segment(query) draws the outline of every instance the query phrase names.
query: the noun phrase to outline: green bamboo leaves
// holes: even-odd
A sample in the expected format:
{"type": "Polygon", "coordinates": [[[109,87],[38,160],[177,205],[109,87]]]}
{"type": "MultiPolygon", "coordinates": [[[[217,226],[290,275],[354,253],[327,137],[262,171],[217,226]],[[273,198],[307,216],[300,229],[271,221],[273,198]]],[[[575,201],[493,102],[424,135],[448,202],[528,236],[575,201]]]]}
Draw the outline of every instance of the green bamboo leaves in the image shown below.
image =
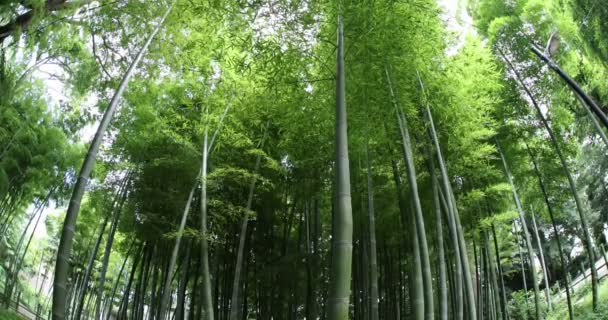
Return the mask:
{"type": "Polygon", "coordinates": [[[148,48],[150,44],[160,30],[166,18],[172,10],[172,3],[167,9],[156,26],[153,32],[147,37],[146,41],[129,67],[123,78],[108,107],[105,112],[84,160],[75,185],[66,215],[58,250],[57,255],[57,262],[55,268],[55,272],[53,296],[53,320],[62,320],[66,318],[68,279],[69,258],[71,253],[72,242],[74,235],[74,230],[85,188],[94,165],[97,154],[105,133],[111,121],[126,88],[138,65],[148,48]]]}

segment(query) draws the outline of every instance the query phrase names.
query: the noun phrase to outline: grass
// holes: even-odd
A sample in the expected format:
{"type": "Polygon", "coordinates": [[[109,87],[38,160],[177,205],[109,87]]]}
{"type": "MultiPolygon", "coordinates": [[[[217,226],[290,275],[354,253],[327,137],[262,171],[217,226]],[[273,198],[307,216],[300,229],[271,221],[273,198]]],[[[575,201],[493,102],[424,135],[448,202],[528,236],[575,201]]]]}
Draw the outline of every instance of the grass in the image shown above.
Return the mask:
{"type": "MultiPolygon", "coordinates": [[[[598,312],[594,313],[592,310],[592,295],[589,283],[582,289],[577,291],[573,296],[573,308],[574,318],[578,320],[603,320],[608,319],[608,306],[606,302],[608,299],[608,280],[604,280],[599,285],[598,292],[599,296],[598,299],[599,301],[598,312]]],[[[567,319],[568,315],[568,311],[565,298],[553,302],[553,306],[558,307],[548,314],[546,320],[560,320],[567,319]]]]}
{"type": "Polygon", "coordinates": [[[5,310],[0,309],[0,320],[22,320],[24,319],[11,311],[5,310]]]}

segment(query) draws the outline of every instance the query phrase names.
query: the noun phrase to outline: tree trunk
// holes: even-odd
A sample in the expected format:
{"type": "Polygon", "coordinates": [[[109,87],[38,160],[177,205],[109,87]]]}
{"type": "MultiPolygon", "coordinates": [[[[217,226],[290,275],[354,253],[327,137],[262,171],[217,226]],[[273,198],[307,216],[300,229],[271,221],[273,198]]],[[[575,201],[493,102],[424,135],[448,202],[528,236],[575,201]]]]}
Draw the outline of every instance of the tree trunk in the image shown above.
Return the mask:
{"type": "MultiPolygon", "coordinates": [[[[109,319],[113,309],[113,305],[114,299],[117,289],[120,284],[120,279],[124,270],[124,269],[127,264],[130,253],[135,242],[134,241],[130,243],[129,249],[128,249],[120,269],[118,274],[117,274],[115,282],[110,297],[108,298],[107,307],[106,305],[107,312],[104,318],[104,320],[108,320],[109,319]]],[[[141,250],[139,249],[136,251],[138,252],[141,250]]]]}
{"type": "MultiPolygon", "coordinates": [[[[430,107],[427,102],[426,107],[426,114],[439,165],[442,181],[444,193],[444,203],[447,208],[448,222],[455,248],[455,264],[456,262],[455,271],[456,292],[457,304],[456,319],[459,320],[463,319],[463,304],[462,289],[464,284],[468,307],[470,311],[468,314],[470,320],[476,320],[476,313],[471,311],[476,309],[475,304],[474,294],[466,245],[455,199],[450,183],[446,165],[442,154],[430,107]]],[[[419,76],[419,78],[421,87],[422,87],[422,82],[419,76]]],[[[443,189],[439,188],[440,194],[443,189]]]]}
{"type": "Polygon", "coordinates": [[[539,169],[536,160],[536,158],[526,143],[526,149],[531,159],[533,166],[534,171],[539,183],[540,188],[542,192],[545,203],[548,211],[558,247],[560,262],[562,268],[566,274],[566,277],[564,278],[569,317],[570,320],[574,319],[573,314],[573,310],[570,292],[569,270],[568,265],[564,258],[563,251],[560,238],[560,234],[558,231],[556,222],[554,217],[553,208],[549,200],[548,194],[539,169]]]}
{"type": "MultiPolygon", "coordinates": [[[[471,275],[470,267],[468,257],[468,253],[464,236],[464,232],[461,224],[454,194],[450,184],[449,187],[448,197],[450,197],[452,205],[454,212],[454,218],[458,237],[459,251],[461,258],[464,277],[464,286],[467,299],[466,298],[467,305],[470,310],[475,310],[475,303],[472,280],[471,275]]],[[[470,311],[469,316],[469,320],[476,320],[475,313],[470,311]]]]}
{"type": "MultiPolygon", "coordinates": [[[[446,251],[446,266],[447,279],[449,287],[449,300],[451,309],[449,309],[449,314],[453,314],[455,318],[457,308],[456,303],[456,294],[454,276],[455,272],[449,254],[447,254],[450,251],[446,251]]],[[[446,238],[445,241],[444,246],[446,249],[450,247],[450,243],[455,246],[453,242],[448,242],[446,238]]]]}
{"type": "Polygon", "coordinates": [[[12,296],[14,287],[19,281],[19,273],[35,231],[43,214],[43,209],[56,189],[56,187],[52,187],[47,194],[44,200],[39,203],[34,210],[17,244],[14,255],[13,262],[9,267],[6,275],[5,290],[4,294],[5,298],[5,306],[8,307],[12,296]],[[35,217],[36,219],[32,232],[29,237],[23,253],[19,259],[19,252],[27,234],[27,232],[35,217]]]}
{"type": "Polygon", "coordinates": [[[335,212],[332,225],[332,240],[329,295],[327,300],[328,320],[348,320],[349,310],[351,274],[353,221],[350,186],[350,174],[348,148],[344,66],[344,51],[342,18],[338,17],[338,33],[336,95],[335,124],[335,189],[334,193],[335,201],[335,212]]]}
{"type": "Polygon", "coordinates": [[[132,308],[132,318],[136,320],[142,319],[143,306],[145,299],[146,285],[150,267],[150,262],[152,259],[153,251],[155,250],[156,244],[148,243],[147,249],[140,270],[138,278],[137,285],[135,290],[134,301],[132,308]]]}
{"type": "Polygon", "coordinates": [[[69,266],[69,262],[77,218],[87,182],[94,165],[98,150],[102,142],[105,133],[111,121],[124,92],[134,72],[145,52],[155,36],[159,31],[165,19],[170,13],[173,4],[171,4],[153,31],[148,37],[145,43],[129,67],[102,118],[96,133],[90,146],[79,173],[78,178],[71,197],[64,222],[59,244],[55,269],[53,297],[53,320],[64,320],[66,316],[66,294],[69,266]]]}
{"type": "Polygon", "coordinates": [[[34,10],[30,10],[20,15],[13,21],[7,24],[0,27],[0,44],[4,42],[4,40],[18,29],[26,30],[32,20],[34,16],[34,10]]]}
{"type": "Polygon", "coordinates": [[[306,292],[307,292],[305,309],[306,313],[306,319],[316,319],[315,285],[314,286],[315,280],[313,275],[313,271],[315,260],[315,256],[316,252],[312,252],[313,248],[311,238],[311,212],[313,209],[309,206],[307,206],[305,221],[306,225],[306,241],[307,245],[306,266],[307,287],[306,292]]]}
{"type": "Polygon", "coordinates": [[[207,143],[207,128],[205,128],[204,136],[203,153],[201,173],[201,213],[200,217],[201,245],[201,254],[200,258],[202,269],[203,283],[201,289],[201,293],[204,316],[203,319],[210,320],[214,320],[214,311],[211,292],[211,280],[209,268],[209,259],[207,235],[207,169],[209,150],[207,143]]]}
{"type": "Polygon", "coordinates": [[[525,218],[525,214],[514,184],[511,173],[508,166],[503,153],[497,141],[497,148],[499,152],[508,181],[511,187],[514,199],[519,213],[520,221],[521,222],[525,241],[528,252],[528,256],[530,265],[532,280],[534,288],[535,307],[536,319],[541,319],[540,307],[539,290],[538,282],[537,282],[535,269],[534,266],[534,253],[531,240],[529,235],[525,218]]]}
{"type": "MultiPolygon", "coordinates": [[[[158,252],[161,250],[159,243],[155,247],[153,260],[152,267],[152,281],[150,289],[151,295],[149,301],[150,301],[148,309],[147,320],[154,320],[156,311],[159,306],[158,300],[161,295],[162,283],[157,286],[158,282],[159,272],[159,261],[165,260],[161,258],[161,253],[158,252]],[[156,290],[158,286],[158,291],[156,290]]],[[[142,311],[142,320],[144,315],[142,311]]]]}
{"type": "MultiPolygon", "coordinates": [[[[186,255],[183,261],[183,265],[181,269],[179,284],[177,295],[176,308],[174,316],[175,320],[183,320],[185,312],[185,297],[187,285],[189,278],[189,274],[190,260],[192,245],[188,245],[186,252],[186,255]]],[[[149,318],[151,320],[154,318],[149,318]]]]}
{"type": "Polygon", "coordinates": [[[376,240],[375,221],[374,198],[373,183],[370,157],[369,152],[369,143],[366,142],[365,150],[366,154],[367,180],[368,206],[369,226],[368,224],[369,232],[369,243],[370,253],[369,260],[370,292],[370,320],[379,320],[378,307],[379,294],[378,293],[378,278],[377,263],[376,240]]]}
{"type": "Polygon", "coordinates": [[[435,167],[434,160],[430,151],[427,149],[429,169],[433,199],[433,204],[435,216],[435,227],[438,263],[438,274],[437,285],[439,293],[439,298],[438,302],[439,306],[439,320],[448,320],[448,302],[446,280],[447,282],[446,271],[446,267],[443,232],[441,213],[441,208],[438,189],[437,178],[435,174],[435,167]]]}
{"type": "Polygon", "coordinates": [[[492,235],[494,246],[499,274],[500,285],[501,297],[501,311],[505,319],[509,319],[507,311],[507,302],[506,291],[504,281],[504,275],[502,267],[500,252],[494,224],[491,225],[492,235]]]}
{"type": "Polygon", "coordinates": [[[526,275],[525,270],[525,260],[523,256],[523,254],[521,250],[520,235],[515,231],[512,232],[516,234],[517,239],[517,243],[518,253],[520,259],[521,265],[521,269],[523,284],[524,291],[526,302],[526,313],[529,308],[528,307],[528,292],[526,275]]]}
{"type": "Polygon", "coordinates": [[[483,313],[482,315],[483,307],[483,302],[482,295],[483,297],[482,286],[482,279],[483,273],[482,275],[483,270],[482,268],[481,259],[478,259],[478,255],[481,258],[477,253],[477,247],[474,238],[472,242],[473,249],[474,265],[475,269],[476,281],[476,295],[475,297],[477,302],[477,311],[476,309],[478,319],[483,319],[483,313]]]}
{"type": "MultiPolygon", "coordinates": [[[[590,261],[596,261],[589,229],[582,202],[577,191],[575,182],[553,131],[549,125],[536,100],[516,69],[501,51],[500,53],[503,58],[515,75],[520,84],[535,108],[538,116],[546,130],[554,147],[560,161],[563,171],[567,178],[570,190],[574,199],[581,223],[581,228],[583,232],[583,241],[588,257],[590,261]]],[[[598,277],[596,269],[591,267],[591,277],[593,304],[593,310],[596,311],[598,306],[598,290],[597,285],[598,277]]],[[[604,125],[608,125],[607,121],[604,125]]]]}
{"type": "Polygon", "coordinates": [[[78,319],[82,319],[82,313],[84,306],[85,302],[85,298],[89,284],[89,279],[91,274],[93,270],[94,264],[100,245],[102,241],[103,237],[109,218],[109,216],[106,216],[103,221],[98,236],[90,254],[86,270],[84,275],[82,279],[82,287],[79,293],[76,297],[76,302],[74,318],[78,319]]]}
{"type": "Polygon", "coordinates": [[[187,220],[188,213],[189,213],[195,191],[198,184],[198,180],[196,180],[188,196],[182,216],[176,237],[175,243],[173,247],[165,279],[163,293],[160,303],[160,317],[165,318],[167,310],[170,309],[169,302],[170,295],[171,291],[172,277],[175,267],[178,255],[182,237],[185,227],[187,220]]]}
{"type": "Polygon", "coordinates": [[[480,319],[485,319],[484,311],[485,303],[485,296],[483,283],[486,275],[484,274],[483,261],[483,254],[481,249],[478,256],[476,246],[475,240],[473,240],[473,248],[474,256],[479,258],[479,272],[477,290],[478,290],[477,297],[477,310],[472,310],[469,312],[476,311],[477,313],[477,317],[480,319]]]}
{"type": "Polygon", "coordinates": [[[600,247],[601,251],[604,261],[604,265],[607,270],[608,268],[608,257],[605,250],[604,244],[601,244],[600,247]]]}
{"type": "Polygon", "coordinates": [[[547,303],[548,309],[552,310],[551,298],[550,291],[548,276],[547,268],[542,247],[542,243],[540,239],[535,218],[534,212],[530,209],[530,213],[532,217],[533,229],[535,236],[537,247],[538,247],[540,260],[543,273],[545,288],[545,295],[547,303]]]}
{"type": "MultiPolygon", "coordinates": [[[[419,231],[416,224],[413,220],[416,219],[409,214],[407,223],[409,227],[407,231],[411,234],[410,239],[411,252],[412,256],[410,268],[411,268],[410,273],[411,280],[410,281],[410,296],[412,301],[411,303],[414,314],[414,320],[420,320],[426,318],[425,296],[424,283],[419,241],[418,235],[419,231]]],[[[410,207],[410,213],[414,209],[410,207]]]]}
{"type": "MultiPolygon", "coordinates": [[[[602,128],[601,125],[598,120],[590,109],[584,106],[583,108],[587,114],[597,132],[605,146],[608,147],[608,137],[602,128]]],[[[585,103],[581,97],[577,94],[576,95],[577,99],[582,103],[585,104],[585,103]]]]}
{"type": "MultiPolygon", "coordinates": [[[[249,217],[249,212],[251,209],[253,202],[253,197],[257,180],[256,181],[255,175],[250,184],[245,214],[244,215],[239,236],[238,248],[235,267],[232,291],[230,303],[230,314],[228,320],[241,320],[242,304],[240,303],[242,286],[241,275],[244,262],[245,241],[246,242],[249,217]]],[[[256,159],[254,170],[256,172],[258,171],[261,163],[261,157],[259,154],[256,159]]],[[[263,149],[267,135],[268,125],[267,125],[260,145],[260,149],[263,149]]]]}
{"type": "MultiPolygon", "coordinates": [[[[420,257],[417,234],[416,225],[408,213],[407,205],[401,179],[397,169],[397,165],[395,161],[392,162],[393,170],[393,175],[395,182],[397,191],[402,223],[404,227],[409,231],[406,233],[409,237],[407,244],[411,259],[409,265],[409,294],[411,309],[410,315],[415,320],[421,320],[425,318],[422,272],[420,261],[420,257]]],[[[386,287],[387,291],[390,287],[387,283],[386,287]]],[[[391,310],[388,304],[386,310],[391,310]]],[[[385,264],[389,265],[388,260],[385,264]]]]}
{"type": "Polygon", "coordinates": [[[131,289],[135,276],[139,262],[143,255],[145,255],[147,244],[144,244],[139,247],[134,257],[134,260],[130,276],[126,288],[124,292],[124,297],[121,303],[119,310],[119,319],[126,319],[127,317],[129,303],[129,299],[131,294],[131,289]]]}
{"type": "Polygon", "coordinates": [[[412,152],[411,143],[407,121],[403,113],[398,106],[396,96],[394,93],[387,68],[386,74],[389,87],[401,134],[403,154],[405,163],[411,199],[413,202],[413,213],[418,237],[417,242],[420,247],[419,250],[422,272],[424,292],[424,298],[425,318],[428,320],[434,320],[434,308],[432,286],[432,280],[427,241],[425,231],[424,219],[422,213],[422,209],[419,197],[416,176],[415,166],[412,152]]]}
{"type": "Polygon", "coordinates": [[[223,123],[223,121],[231,106],[229,102],[219,120],[218,126],[215,131],[211,139],[208,144],[207,137],[207,126],[205,127],[203,149],[203,156],[201,168],[201,214],[200,218],[201,244],[201,255],[200,259],[202,264],[203,282],[201,289],[201,294],[203,302],[203,310],[206,320],[215,320],[213,302],[211,291],[211,278],[209,268],[209,259],[207,233],[207,205],[208,201],[207,196],[207,182],[208,158],[213,148],[215,140],[219,133],[223,123]]]}
{"type": "Polygon", "coordinates": [[[113,209],[115,210],[110,229],[106,243],[104,254],[102,261],[102,268],[100,272],[99,283],[97,295],[97,302],[95,313],[95,319],[101,319],[102,305],[102,299],[104,291],[106,273],[113,244],[115,234],[118,227],[118,224],[122,210],[123,205],[126,199],[127,194],[127,190],[128,178],[125,178],[124,184],[123,182],[121,199],[117,206],[113,209]]]}
{"type": "Polygon", "coordinates": [[[491,294],[492,302],[492,314],[494,318],[499,320],[503,319],[502,309],[499,311],[496,306],[496,305],[500,303],[500,298],[496,268],[497,265],[493,257],[490,243],[488,234],[485,230],[483,233],[484,237],[484,241],[486,254],[488,262],[487,268],[488,268],[490,276],[491,284],[488,286],[491,287],[492,295],[491,294]]]}
{"type": "MultiPolygon", "coordinates": [[[[198,288],[198,283],[200,272],[200,263],[196,265],[194,272],[194,277],[192,282],[191,291],[190,291],[192,295],[190,301],[189,311],[188,315],[188,319],[191,320],[197,319],[196,311],[198,306],[202,306],[202,304],[198,302],[199,298],[198,295],[200,291],[198,288]]],[[[202,316],[198,315],[198,318],[202,318],[202,316]]]]}
{"type": "Polygon", "coordinates": [[[586,105],[586,107],[592,110],[598,117],[602,122],[607,129],[608,127],[608,118],[606,115],[592,98],[584,92],[581,87],[558,66],[541,52],[533,45],[531,45],[530,50],[548,65],[550,69],[554,70],[567,84],[573,92],[581,98],[586,105]]]}

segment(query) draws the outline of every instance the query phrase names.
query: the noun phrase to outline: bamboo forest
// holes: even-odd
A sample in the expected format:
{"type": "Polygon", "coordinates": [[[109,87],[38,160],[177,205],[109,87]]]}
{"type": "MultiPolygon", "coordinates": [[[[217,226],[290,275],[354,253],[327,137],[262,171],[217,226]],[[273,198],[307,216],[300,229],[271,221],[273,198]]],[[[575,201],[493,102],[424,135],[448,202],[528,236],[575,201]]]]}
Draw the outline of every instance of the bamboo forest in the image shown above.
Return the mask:
{"type": "Polygon", "coordinates": [[[123,320],[348,320],[534,320],[608,319],[608,2],[599,0],[0,0],[0,320],[123,320]]]}

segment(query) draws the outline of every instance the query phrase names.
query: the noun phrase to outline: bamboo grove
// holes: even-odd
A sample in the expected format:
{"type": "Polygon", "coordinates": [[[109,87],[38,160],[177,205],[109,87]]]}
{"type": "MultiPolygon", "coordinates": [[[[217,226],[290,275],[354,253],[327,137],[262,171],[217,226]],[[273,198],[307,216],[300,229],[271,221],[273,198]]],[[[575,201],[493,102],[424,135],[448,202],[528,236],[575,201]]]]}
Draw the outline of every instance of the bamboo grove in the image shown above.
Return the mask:
{"type": "Polygon", "coordinates": [[[608,217],[607,155],[608,149],[608,7],[599,0],[381,0],[149,1],[8,0],[0,2],[0,319],[194,319],[217,320],[274,319],[412,319],[416,320],[601,319],[608,317],[608,257],[605,252],[608,217]]]}

